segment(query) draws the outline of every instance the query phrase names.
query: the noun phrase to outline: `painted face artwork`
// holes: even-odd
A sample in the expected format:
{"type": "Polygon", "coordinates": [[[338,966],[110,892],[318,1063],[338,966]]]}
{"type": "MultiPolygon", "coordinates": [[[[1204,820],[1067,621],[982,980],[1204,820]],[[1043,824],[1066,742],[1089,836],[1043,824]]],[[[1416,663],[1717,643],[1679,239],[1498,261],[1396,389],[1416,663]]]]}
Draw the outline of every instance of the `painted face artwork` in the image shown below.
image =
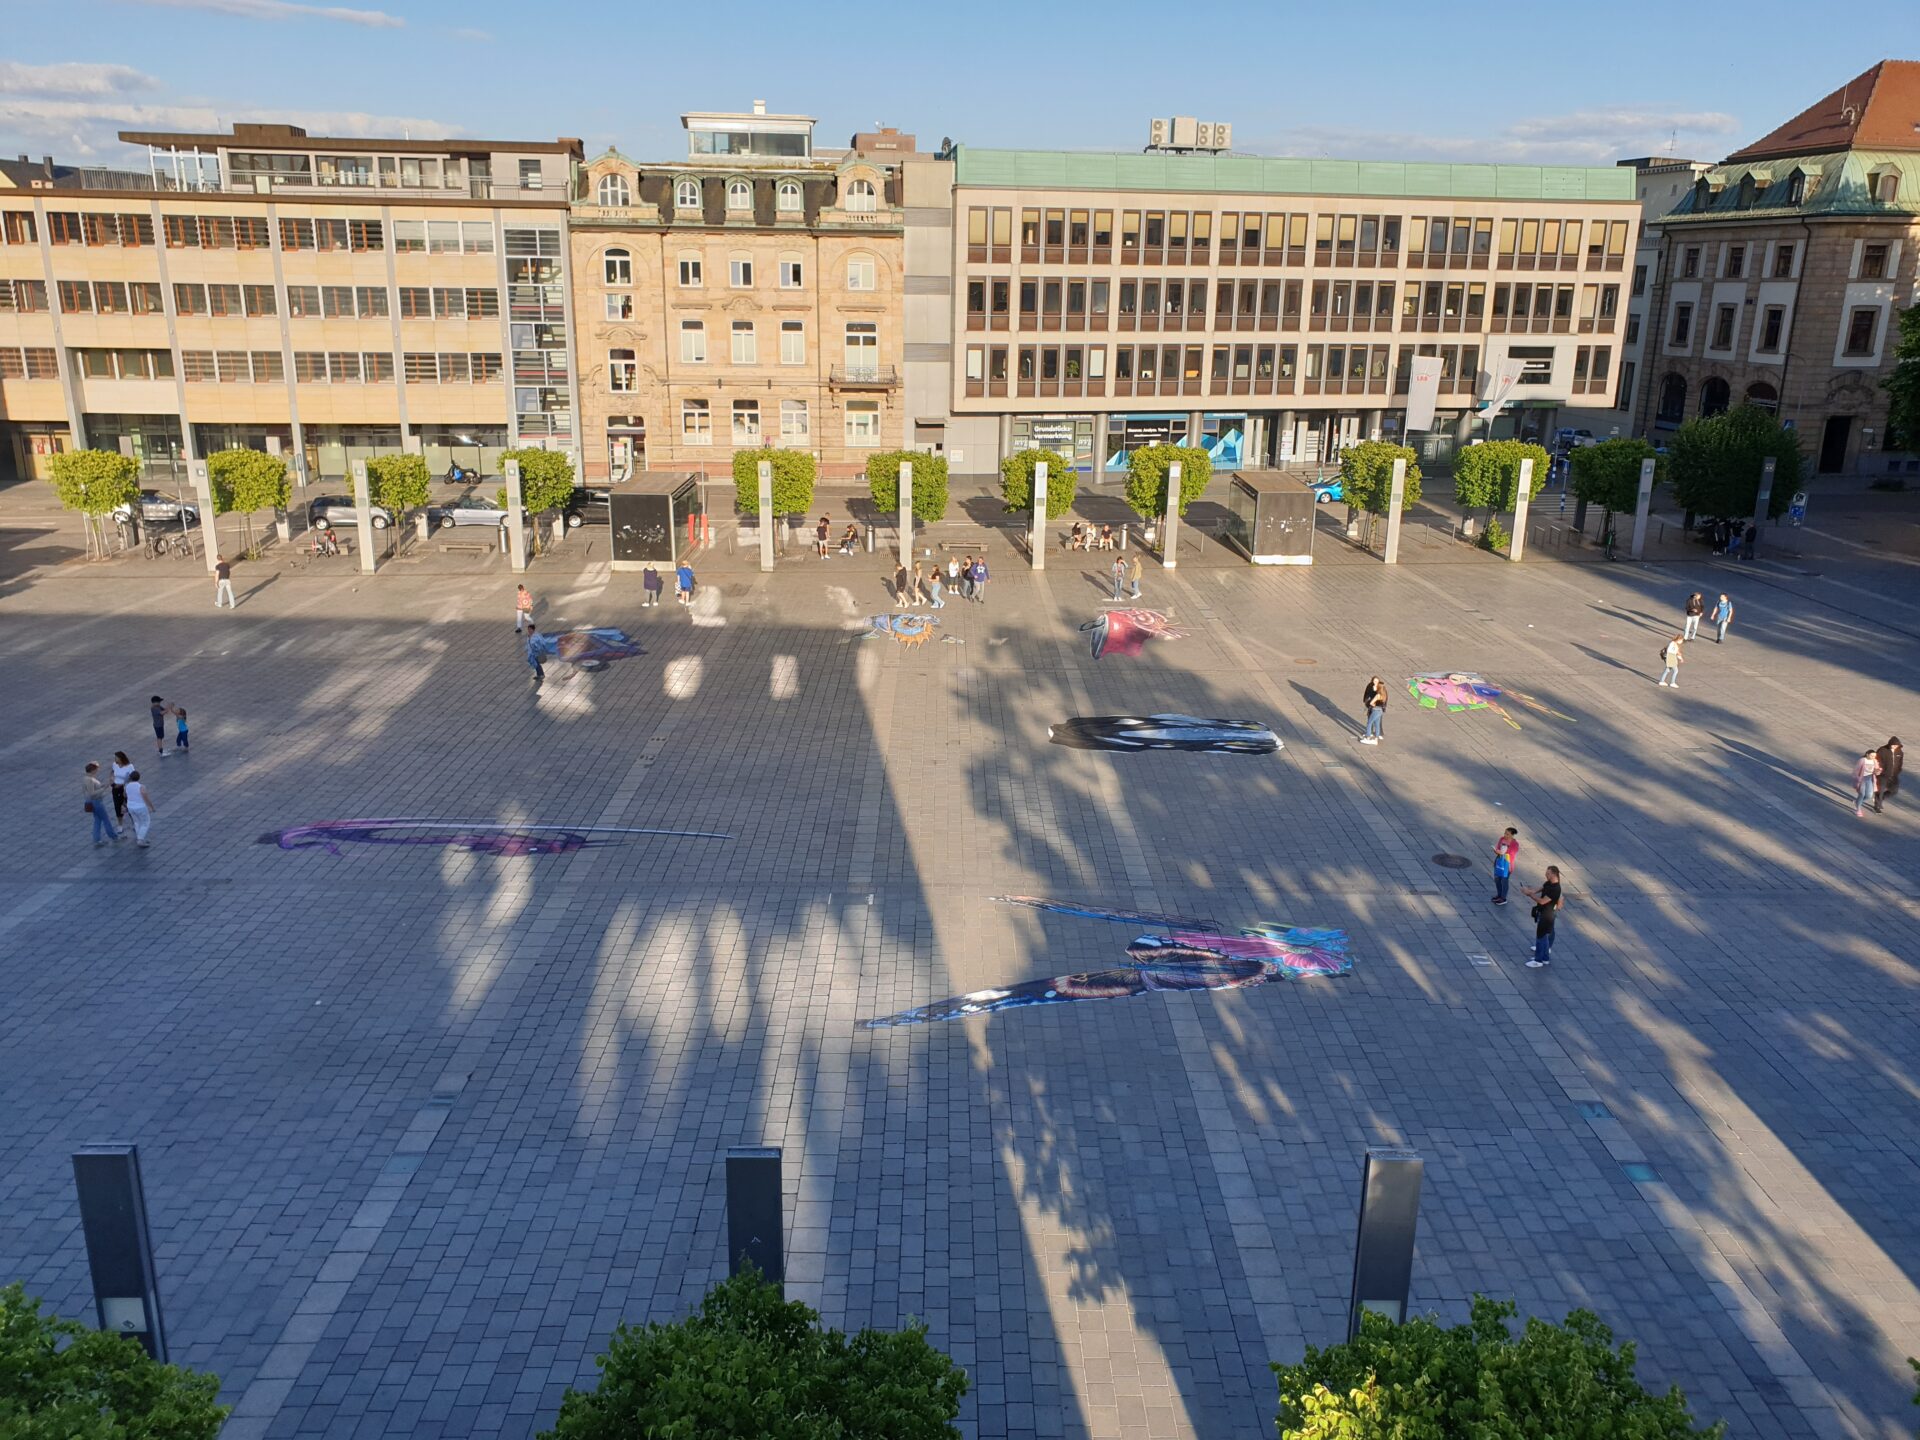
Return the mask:
{"type": "Polygon", "coordinates": [[[1494,684],[1475,672],[1427,672],[1409,677],[1408,690],[1423,709],[1444,708],[1450,713],[1473,710],[1489,710],[1498,714],[1513,729],[1521,728],[1502,701],[1516,702],[1542,715],[1575,723],[1573,717],[1560,712],[1529,694],[1494,684]]]}
{"type": "Polygon", "coordinates": [[[1174,626],[1165,613],[1141,608],[1108,609],[1100,617],[1081,626],[1081,631],[1088,634],[1092,657],[1097,660],[1109,653],[1136,657],[1148,639],[1185,639],[1188,632],[1174,626]]]}
{"type": "MultiPolygon", "coordinates": [[[[1053,977],[1004,988],[977,991],[861,1023],[863,1029],[893,1028],[986,1014],[1028,1006],[1131,997],[1149,993],[1246,988],[1275,980],[1350,974],[1346,932],[1338,929],[1310,929],[1260,924],[1231,937],[1218,934],[1210,922],[1198,922],[1203,928],[1171,928],[1167,935],[1142,935],[1127,946],[1131,964],[1121,968],[1053,977]]],[[[1005,903],[1051,912],[1130,924],[1172,919],[1015,896],[996,898],[1005,903]]]]}
{"type": "Polygon", "coordinates": [[[319,849],[338,857],[341,844],[436,846],[465,849],[470,853],[503,856],[559,854],[619,843],[638,836],[729,840],[733,837],[722,833],[594,825],[497,824],[446,820],[391,818],[326,821],[291,827],[261,835],[257,842],[288,850],[319,849]]]}
{"type": "Polygon", "coordinates": [[[638,641],[618,628],[601,627],[535,635],[532,642],[540,651],[544,659],[570,662],[588,668],[600,668],[610,661],[645,654],[638,641]]]}
{"type": "Polygon", "coordinates": [[[868,617],[868,628],[860,638],[869,639],[877,635],[888,635],[902,646],[913,648],[923,645],[933,638],[933,628],[941,624],[939,617],[905,614],[901,615],[881,615],[868,617]]]}
{"type": "Polygon", "coordinates": [[[1049,726],[1048,736],[1051,743],[1077,749],[1126,752],[1161,749],[1211,753],[1272,754],[1282,749],[1282,743],[1272,730],[1256,723],[1168,714],[1144,716],[1077,717],[1049,726]]]}

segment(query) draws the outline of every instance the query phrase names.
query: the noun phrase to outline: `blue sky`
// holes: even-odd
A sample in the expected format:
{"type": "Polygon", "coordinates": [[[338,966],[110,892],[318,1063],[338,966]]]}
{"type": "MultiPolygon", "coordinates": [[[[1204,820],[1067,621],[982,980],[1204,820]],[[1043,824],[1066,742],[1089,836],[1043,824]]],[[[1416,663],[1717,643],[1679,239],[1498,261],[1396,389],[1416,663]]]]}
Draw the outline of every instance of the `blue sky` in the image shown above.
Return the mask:
{"type": "Polygon", "coordinates": [[[139,159],[113,138],[117,128],[205,130],[243,119],[287,119],[317,133],[583,138],[590,154],[610,143],[643,160],[682,153],[681,110],[746,108],[753,99],[819,117],[823,145],[881,121],[917,133],[926,147],[945,135],[976,145],[1138,149],[1154,114],[1232,121],[1236,150],[1303,155],[1601,164],[1651,151],[1718,159],[1882,58],[1920,58],[1913,0],[1849,0],[1843,25],[1813,24],[1820,7],[1758,0],[1739,5],[1626,2],[1579,8],[1559,0],[1443,6],[1406,0],[1153,4],[1130,1],[855,5],[734,0],[729,5],[419,0],[0,0],[0,152],[99,164],[139,159]]]}

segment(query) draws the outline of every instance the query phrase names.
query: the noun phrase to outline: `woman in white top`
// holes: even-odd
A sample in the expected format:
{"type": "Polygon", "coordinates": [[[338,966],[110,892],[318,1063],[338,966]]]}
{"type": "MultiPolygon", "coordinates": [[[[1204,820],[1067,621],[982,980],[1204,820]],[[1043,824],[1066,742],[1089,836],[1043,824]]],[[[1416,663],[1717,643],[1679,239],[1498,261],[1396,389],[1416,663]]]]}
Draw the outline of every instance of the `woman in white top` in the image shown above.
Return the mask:
{"type": "Polygon", "coordinates": [[[124,751],[115,751],[111,771],[111,791],[116,819],[124,822],[127,811],[125,788],[128,777],[134,773],[134,766],[124,751]]]}
{"type": "Polygon", "coordinates": [[[137,846],[145,849],[149,844],[148,835],[155,808],[137,769],[128,774],[125,785],[127,812],[133,828],[137,846]]]}

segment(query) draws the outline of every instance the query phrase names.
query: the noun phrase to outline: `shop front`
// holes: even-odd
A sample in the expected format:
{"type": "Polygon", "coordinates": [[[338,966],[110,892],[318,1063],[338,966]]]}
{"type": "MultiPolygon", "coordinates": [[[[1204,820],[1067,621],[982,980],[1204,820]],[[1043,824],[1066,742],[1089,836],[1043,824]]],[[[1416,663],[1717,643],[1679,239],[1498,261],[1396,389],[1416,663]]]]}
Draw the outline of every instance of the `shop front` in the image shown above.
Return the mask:
{"type": "Polygon", "coordinates": [[[1011,422],[1012,453],[1032,448],[1051,450],[1067,458],[1077,473],[1088,474],[1094,473],[1096,417],[1088,416],[1015,416],[1011,422]]]}
{"type": "Polygon", "coordinates": [[[1198,439],[1191,439],[1193,416],[1187,412],[1105,416],[1104,470],[1109,476],[1127,473],[1131,451],[1157,445],[1196,445],[1207,452],[1216,470],[1237,469],[1244,463],[1248,448],[1249,417],[1244,413],[1201,413],[1198,439]]]}

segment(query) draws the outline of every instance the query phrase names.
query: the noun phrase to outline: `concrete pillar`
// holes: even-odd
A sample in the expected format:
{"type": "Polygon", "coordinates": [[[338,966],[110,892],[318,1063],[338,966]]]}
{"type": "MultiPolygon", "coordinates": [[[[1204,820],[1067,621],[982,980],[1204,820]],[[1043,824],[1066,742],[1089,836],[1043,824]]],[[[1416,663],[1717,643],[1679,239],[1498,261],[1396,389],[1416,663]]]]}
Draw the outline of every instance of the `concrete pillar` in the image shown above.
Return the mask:
{"type": "Polygon", "coordinates": [[[1177,567],[1178,528],[1180,521],[1180,498],[1183,480],[1183,464],[1177,461],[1169,463],[1167,475],[1167,496],[1162,541],[1163,568],[1170,570],[1177,567]]]}
{"type": "Polygon", "coordinates": [[[198,505],[204,558],[209,575],[216,571],[218,560],[218,539],[208,465],[204,459],[194,459],[188,463],[198,505]]]}
{"type": "Polygon", "coordinates": [[[1510,541],[1509,559],[1518,563],[1523,557],[1534,462],[1530,457],[1521,461],[1515,504],[1514,526],[1510,541]]]}
{"type": "Polygon", "coordinates": [[[913,486],[912,463],[903,459],[899,464],[898,487],[900,554],[900,564],[910,570],[914,564],[913,549],[913,486]]]}
{"type": "Polygon", "coordinates": [[[513,458],[503,462],[503,477],[506,483],[508,511],[507,532],[510,569],[515,573],[525,572],[527,565],[527,552],[522,481],[519,462],[513,458]]]}
{"type": "Polygon", "coordinates": [[[1640,560],[1643,556],[1656,464],[1655,459],[1649,458],[1642,462],[1630,550],[1631,559],[1640,560]]]}
{"type": "Polygon", "coordinates": [[[373,574],[376,568],[373,550],[372,507],[366,459],[357,457],[351,463],[352,480],[356,512],[357,547],[360,571],[364,574],[373,574]]]}
{"type": "Polygon", "coordinates": [[[1384,556],[1385,564],[1397,564],[1406,482],[1406,461],[1402,458],[1393,462],[1384,556]]]}
{"type": "Polygon", "coordinates": [[[1046,462],[1035,462],[1032,479],[1032,505],[1030,545],[1032,568],[1037,571],[1045,569],[1048,496],[1048,467],[1046,462]]]}
{"type": "MultiPolygon", "coordinates": [[[[1757,552],[1759,541],[1768,523],[1771,497],[1775,481],[1777,463],[1775,457],[1768,457],[1764,460],[1753,520],[1755,538],[1752,552],[1757,552]]],[[[1749,553],[1747,558],[1753,558],[1753,553],[1749,553]]]]}
{"type": "Polygon", "coordinates": [[[758,498],[758,531],[761,572],[770,572],[775,568],[773,498],[773,467],[770,459],[761,459],[757,464],[758,498]]]}

